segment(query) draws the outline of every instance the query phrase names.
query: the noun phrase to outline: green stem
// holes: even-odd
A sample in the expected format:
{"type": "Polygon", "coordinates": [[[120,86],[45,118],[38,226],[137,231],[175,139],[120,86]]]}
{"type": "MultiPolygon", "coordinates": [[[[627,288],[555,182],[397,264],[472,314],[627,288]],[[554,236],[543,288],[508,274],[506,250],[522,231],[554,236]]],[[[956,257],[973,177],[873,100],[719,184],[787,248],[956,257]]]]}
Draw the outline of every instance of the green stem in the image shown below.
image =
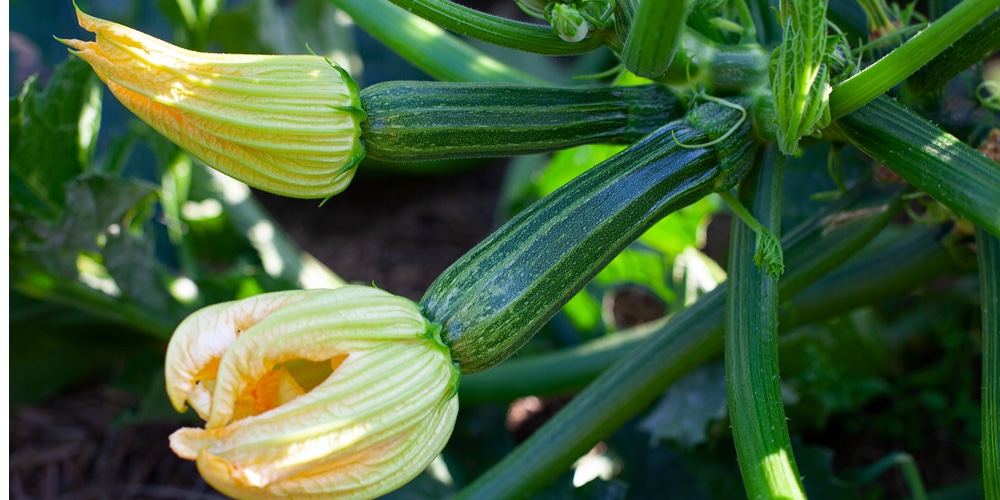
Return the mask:
{"type": "Polygon", "coordinates": [[[216,171],[205,168],[214,181],[209,188],[221,202],[225,212],[237,233],[244,236],[259,254],[265,272],[270,276],[289,282],[300,288],[334,288],[344,285],[344,281],[324,264],[298,246],[279,224],[275,222],[246,185],[216,171]]]}
{"type": "Polygon", "coordinates": [[[839,118],[855,110],[884,93],[905,79],[956,41],[988,16],[1000,6],[1000,0],[965,0],[927,28],[864,70],[835,87],[830,95],[831,114],[833,119],[839,118]]]}
{"type": "Polygon", "coordinates": [[[699,33],[688,29],[683,32],[673,61],[662,76],[656,78],[657,81],[670,85],[684,86],[704,90],[713,95],[738,93],[768,85],[768,66],[769,54],[759,45],[755,43],[736,45],[717,44],[699,33]]]}
{"type": "Polygon", "coordinates": [[[910,454],[903,452],[893,452],[876,462],[852,474],[851,478],[847,480],[836,480],[837,484],[844,488],[856,489],[873,482],[880,476],[894,467],[899,467],[911,492],[913,500],[927,500],[928,497],[914,459],[910,454]]]}
{"type": "Polygon", "coordinates": [[[745,21],[748,23],[752,23],[755,28],[758,43],[764,46],[772,46],[780,43],[782,35],[782,28],[777,21],[769,1],[765,0],[740,0],[749,9],[750,18],[745,21]]]}
{"type": "Polygon", "coordinates": [[[718,193],[723,200],[739,219],[751,229],[756,236],[755,243],[756,249],[753,255],[753,262],[760,268],[766,270],[769,275],[776,279],[780,277],[784,270],[783,256],[780,243],[777,236],[759,222],[755,218],[731,192],[723,191],[718,193]]]}
{"type": "Polygon", "coordinates": [[[52,286],[37,286],[33,283],[22,281],[14,284],[15,289],[27,296],[42,300],[69,306],[96,316],[133,328],[161,341],[167,340],[182,317],[167,318],[152,313],[144,308],[108,295],[92,288],[78,281],[61,278],[53,280],[59,284],[52,286]]]}
{"type": "Polygon", "coordinates": [[[883,97],[873,101],[838,120],[837,126],[852,144],[952,210],[982,227],[995,236],[1000,235],[1000,174],[1000,165],[907,109],[889,98],[883,97]]]}
{"type": "Polygon", "coordinates": [[[622,58],[626,68],[638,76],[649,78],[655,78],[664,74],[673,60],[683,33],[690,2],[689,0],[660,0],[640,2],[623,49],[622,58]]]}
{"type": "Polygon", "coordinates": [[[548,85],[545,81],[508,66],[487,55],[449,34],[439,27],[384,0],[328,0],[346,13],[363,29],[411,63],[436,79],[446,81],[504,82],[537,85],[548,85]]]}
{"type": "Polygon", "coordinates": [[[774,498],[805,499],[804,493],[795,462],[787,427],[781,393],[778,360],[777,312],[778,298],[777,284],[765,271],[749,264],[757,249],[757,235],[762,228],[779,232],[780,216],[781,181],[785,157],[773,142],[765,151],[760,165],[740,186],[740,199],[752,205],[752,219],[762,221],[758,230],[737,219],[733,219],[729,266],[726,315],[725,351],[726,379],[730,420],[745,489],[749,498],[774,498]]]}
{"type": "Polygon", "coordinates": [[[782,308],[781,327],[790,329],[800,325],[819,321],[889,297],[898,297],[920,284],[955,270],[958,265],[949,250],[938,243],[926,227],[918,227],[894,239],[892,244],[857,257],[838,269],[830,273],[789,300],[782,308]]]}
{"type": "Polygon", "coordinates": [[[982,449],[985,498],[1000,498],[1000,239],[985,232],[980,227],[976,229],[976,242],[978,253],[982,317],[983,380],[982,405],[982,449]]]}
{"type": "Polygon", "coordinates": [[[989,57],[1000,49],[1000,13],[994,13],[971,30],[955,43],[921,68],[906,80],[902,94],[904,98],[915,98],[920,102],[937,101],[946,83],[970,66],[989,57]]]}
{"type": "MultiPolygon", "coordinates": [[[[458,498],[501,499],[525,497],[537,492],[563,472],[577,459],[643,409],[681,376],[719,352],[722,347],[721,322],[711,321],[724,307],[724,293],[712,292],[671,319],[666,328],[657,331],[581,392],[559,413],[499,463],[459,493],[458,498]]],[[[788,235],[789,275],[798,274],[794,280],[782,280],[780,293],[785,294],[789,282],[795,286],[804,286],[844,260],[866,243],[889,221],[899,206],[895,193],[876,189],[872,201],[877,205],[891,204],[893,208],[884,210],[879,215],[829,229],[819,216],[788,235]],[[807,261],[811,268],[792,267],[807,261]],[[810,252],[809,256],[797,257],[799,252],[810,252]]],[[[795,293],[799,290],[788,288],[787,293],[795,293]]]]}
{"type": "MultiPolygon", "coordinates": [[[[562,40],[548,27],[501,18],[457,4],[449,0],[388,0],[394,4],[434,24],[457,34],[506,48],[539,54],[560,56],[586,53],[601,47],[605,43],[600,35],[592,35],[579,42],[572,43],[562,40]]],[[[376,0],[365,0],[372,3],[376,0]]]]}
{"type": "MultiPolygon", "coordinates": [[[[893,240],[891,245],[857,256],[795,295],[787,284],[801,283],[801,265],[790,265],[787,273],[779,283],[780,300],[784,304],[779,311],[779,332],[784,333],[800,325],[814,323],[838,316],[863,305],[900,295],[930,280],[955,270],[956,264],[947,249],[938,244],[927,229],[918,227],[893,240]]],[[[463,404],[490,402],[509,402],[528,395],[545,396],[561,395],[579,391],[648,338],[670,328],[670,318],[663,318],[611,336],[603,337],[580,345],[543,354],[514,358],[486,372],[463,376],[460,392],[463,404]]],[[[710,314],[703,318],[695,330],[705,329],[722,336],[722,314],[710,314]]],[[[727,286],[725,282],[700,300],[717,301],[720,311],[727,286]]],[[[896,212],[879,210],[877,214],[867,214],[878,221],[887,222],[896,212]]],[[[789,258],[805,265],[810,265],[798,258],[803,252],[789,250],[789,258]]],[[[877,230],[883,226],[873,225],[877,230]]]]}
{"type": "Polygon", "coordinates": [[[751,11],[746,0],[734,0],[734,6],[743,22],[744,32],[741,37],[741,40],[746,43],[758,42],[758,37],[757,20],[751,11]]]}

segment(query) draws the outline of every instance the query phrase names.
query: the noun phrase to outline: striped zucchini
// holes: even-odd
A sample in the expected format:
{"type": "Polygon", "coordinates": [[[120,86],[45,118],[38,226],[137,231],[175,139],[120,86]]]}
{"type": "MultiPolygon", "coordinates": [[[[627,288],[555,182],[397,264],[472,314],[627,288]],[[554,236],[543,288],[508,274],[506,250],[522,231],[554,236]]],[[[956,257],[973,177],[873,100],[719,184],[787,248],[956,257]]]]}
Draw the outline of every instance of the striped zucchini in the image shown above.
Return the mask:
{"type": "Polygon", "coordinates": [[[522,212],[448,268],[430,287],[421,301],[426,318],[443,326],[443,338],[465,374],[487,369],[513,354],[580,289],[616,255],[659,219],[713,192],[733,186],[751,164],[756,144],[745,122],[727,139],[711,147],[683,147],[679,144],[703,144],[722,135],[742,120],[734,109],[706,103],[684,118],[667,124],[624,151],[593,168],[522,212]]]}
{"type": "Polygon", "coordinates": [[[680,99],[665,87],[658,85],[581,88],[534,87],[508,84],[497,84],[393,81],[366,87],[360,94],[361,105],[368,117],[362,124],[362,140],[368,157],[389,162],[412,162],[459,158],[500,157],[553,151],[588,143],[632,143],[666,123],[682,116],[684,109],[680,99]]]}

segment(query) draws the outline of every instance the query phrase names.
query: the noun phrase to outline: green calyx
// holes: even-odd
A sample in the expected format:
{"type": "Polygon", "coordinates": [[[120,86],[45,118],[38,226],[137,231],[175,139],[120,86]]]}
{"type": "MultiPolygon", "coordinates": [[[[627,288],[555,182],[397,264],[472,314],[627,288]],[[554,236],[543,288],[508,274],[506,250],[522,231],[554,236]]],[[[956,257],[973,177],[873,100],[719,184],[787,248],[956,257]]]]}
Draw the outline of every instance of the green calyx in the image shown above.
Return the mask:
{"type": "Polygon", "coordinates": [[[830,60],[836,46],[835,40],[828,39],[826,17],[827,1],[787,0],[781,3],[781,18],[784,28],[784,40],[772,54],[770,64],[771,86],[776,112],[777,126],[777,141],[782,152],[786,154],[793,154],[803,136],[812,134],[826,127],[831,121],[829,97],[832,90],[830,60]]]}

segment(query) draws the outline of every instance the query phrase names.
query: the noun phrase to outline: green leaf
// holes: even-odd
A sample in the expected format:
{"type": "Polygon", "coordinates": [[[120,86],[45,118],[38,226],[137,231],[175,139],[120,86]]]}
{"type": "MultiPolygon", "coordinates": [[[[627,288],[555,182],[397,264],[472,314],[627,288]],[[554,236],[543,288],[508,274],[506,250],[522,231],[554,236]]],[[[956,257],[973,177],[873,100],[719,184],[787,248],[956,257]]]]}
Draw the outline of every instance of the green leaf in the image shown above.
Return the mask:
{"type": "Polygon", "coordinates": [[[783,380],[801,396],[788,410],[791,420],[799,425],[822,425],[832,414],[856,409],[878,396],[889,392],[890,386],[884,377],[890,372],[891,361],[886,340],[887,336],[870,310],[860,310],[822,325],[803,327],[782,338],[780,360],[783,380]]]}
{"type": "Polygon", "coordinates": [[[73,279],[77,278],[77,260],[81,252],[100,253],[99,236],[128,230],[127,215],[135,213],[154,199],[155,187],[144,182],[101,176],[82,176],[65,184],[67,209],[56,223],[36,222],[32,230],[37,239],[23,242],[25,257],[31,259],[43,269],[57,276],[73,279]]]}
{"type": "Polygon", "coordinates": [[[802,137],[825,127],[830,123],[829,96],[832,89],[827,59],[833,48],[832,44],[828,47],[828,39],[826,31],[826,1],[802,0],[788,0],[782,2],[781,16],[784,21],[784,40],[772,54],[771,69],[771,87],[778,125],[777,136],[782,152],[789,156],[795,152],[802,137]]]}
{"type": "Polygon", "coordinates": [[[650,434],[652,440],[672,440],[685,448],[690,449],[705,442],[707,438],[707,428],[712,421],[723,419],[728,415],[725,374],[725,367],[720,358],[705,364],[685,375],[669,387],[650,413],[640,422],[639,427],[650,434]]]}
{"type": "Polygon", "coordinates": [[[35,215],[50,219],[55,218],[65,204],[65,184],[87,170],[100,124],[101,108],[101,90],[91,67],[79,59],[71,58],[56,68],[47,85],[43,89],[36,78],[28,79],[16,101],[11,99],[10,118],[10,172],[12,188],[11,210],[15,213],[21,211],[28,215],[35,215]]]}
{"type": "Polygon", "coordinates": [[[11,295],[10,342],[10,402],[13,407],[40,401],[59,391],[85,382],[92,377],[107,373],[114,362],[150,345],[143,337],[134,335],[128,330],[79,310],[28,298],[14,291],[11,295]]]}
{"type": "Polygon", "coordinates": [[[177,310],[176,303],[165,286],[167,278],[165,269],[155,255],[154,243],[152,239],[126,233],[108,234],[102,253],[103,261],[109,274],[121,291],[122,297],[145,309],[160,313],[177,310]]]}

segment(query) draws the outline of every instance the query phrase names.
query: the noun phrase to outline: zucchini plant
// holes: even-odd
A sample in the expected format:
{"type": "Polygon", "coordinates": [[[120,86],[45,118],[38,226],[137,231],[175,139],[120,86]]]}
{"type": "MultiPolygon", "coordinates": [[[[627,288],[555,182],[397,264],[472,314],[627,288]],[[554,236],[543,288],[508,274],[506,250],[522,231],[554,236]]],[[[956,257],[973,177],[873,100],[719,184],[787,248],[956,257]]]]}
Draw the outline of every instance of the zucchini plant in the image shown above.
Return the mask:
{"type": "MultiPolygon", "coordinates": [[[[675,494],[723,498],[735,491],[712,483],[718,469],[751,498],[802,498],[834,483],[846,498],[862,487],[812,474],[821,460],[803,456],[788,416],[802,414],[783,377],[798,332],[926,284],[944,273],[961,276],[981,295],[982,375],[980,468],[969,479],[989,498],[999,498],[998,418],[997,239],[1000,235],[999,74],[993,55],[1000,46],[1000,0],[935,1],[922,12],[878,2],[723,0],[511,0],[538,23],[509,20],[446,0],[329,0],[361,28],[438,81],[390,81],[360,87],[348,71],[323,56],[239,55],[193,52],[78,10],[79,22],[97,41],[63,40],[128,109],[194,158],[255,188],[290,197],[326,199],[344,190],[371,162],[412,164],[411,171],[435,174],[444,160],[519,157],[511,168],[499,227],[440,274],[418,301],[354,285],[319,293],[294,271],[185,301],[175,292],[152,301],[115,260],[114,244],[139,241],[156,195],[165,214],[180,220],[171,192],[138,183],[113,184],[114,203],[100,204],[101,173],[88,170],[92,136],[83,128],[65,138],[79,159],[61,192],[30,166],[42,155],[36,116],[45,99],[30,83],[12,105],[12,261],[29,263],[11,274],[14,289],[28,297],[90,309],[104,320],[142,330],[161,343],[180,324],[167,350],[165,380],[174,408],[192,407],[206,422],[204,428],[183,428],[171,437],[172,448],[221,492],[244,498],[366,498],[404,487],[427,467],[439,477],[437,494],[504,499],[549,494],[571,467],[578,481],[589,457],[604,454],[599,480],[577,494],[616,499],[637,473],[620,469],[647,461],[615,458],[607,443],[637,428],[636,416],[663,434],[678,423],[649,411],[650,406],[722,356],[722,415],[698,417],[696,434],[722,418],[732,453],[714,462],[690,448],[669,455],[693,470],[675,494]],[[474,426],[459,416],[457,406],[568,394],[573,398],[523,443],[479,464],[460,455],[474,426]],[[551,81],[510,58],[506,64],[444,30],[500,47],[542,56],[576,56],[586,82],[551,81]],[[635,329],[619,329],[605,302],[628,287],[643,289],[671,313],[635,329]],[[90,241],[66,242],[79,267],[43,242],[74,221],[69,206],[82,200],[100,217],[90,241]],[[721,215],[724,203],[733,218],[723,281],[720,266],[695,248],[710,211],[721,215]],[[978,250],[978,280],[962,273],[970,246],[978,250]],[[84,267],[100,279],[78,280],[84,267]]],[[[326,289],[342,285],[332,273],[295,249],[278,231],[282,252],[259,252],[264,266],[318,269],[326,289]]],[[[263,214],[225,206],[251,246],[263,214]]],[[[189,39],[205,41],[214,9],[203,8],[188,25],[189,39]]],[[[919,461],[901,461],[912,496],[924,496],[919,461]]],[[[845,351],[874,358],[891,339],[879,338],[845,351]]],[[[893,455],[853,475],[859,482],[903,455],[893,455]]],[[[182,152],[171,164],[191,170],[192,160],[182,152]]],[[[77,102],[93,94],[62,90],[77,102]]],[[[81,103],[78,117],[95,113],[81,103]]]]}

